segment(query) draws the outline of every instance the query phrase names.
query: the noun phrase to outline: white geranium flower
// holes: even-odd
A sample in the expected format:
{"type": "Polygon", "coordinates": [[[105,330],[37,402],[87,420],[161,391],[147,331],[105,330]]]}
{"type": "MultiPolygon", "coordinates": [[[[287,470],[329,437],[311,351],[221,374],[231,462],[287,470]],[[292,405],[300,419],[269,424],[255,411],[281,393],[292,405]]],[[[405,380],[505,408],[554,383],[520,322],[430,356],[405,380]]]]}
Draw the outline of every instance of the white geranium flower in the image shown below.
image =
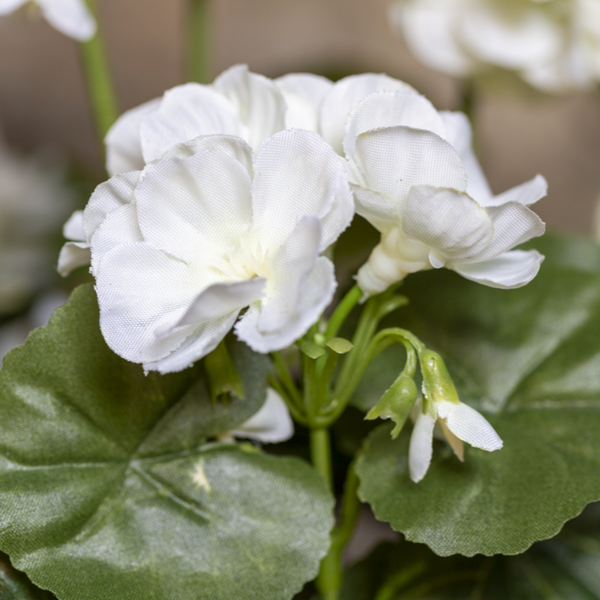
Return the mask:
{"type": "Polygon", "coordinates": [[[96,23],[84,0],[0,0],[0,15],[8,14],[27,4],[32,3],[38,6],[46,20],[56,29],[65,35],[81,42],[89,40],[95,35],[97,28],[96,23]]]}
{"type": "MultiPolygon", "coordinates": [[[[330,301],[336,285],[331,261],[320,255],[350,223],[353,215],[353,202],[346,175],[338,157],[324,141],[311,131],[287,130],[268,139],[253,163],[252,149],[241,139],[229,136],[205,136],[176,148],[141,171],[117,176],[97,188],[83,214],[83,246],[90,245],[101,315],[101,328],[109,346],[120,356],[164,373],[182,370],[213,350],[236,321],[242,308],[249,308],[235,326],[238,337],[254,349],[264,353],[287,347],[306,332],[330,301]]],[[[70,250],[86,251],[72,244],[62,253],[60,269],[68,272],[70,250]]]]}
{"type": "Polygon", "coordinates": [[[433,451],[433,438],[437,433],[434,429],[438,426],[459,460],[464,461],[464,441],[475,447],[491,452],[502,448],[503,442],[491,425],[479,412],[464,403],[445,401],[430,402],[428,410],[423,413],[423,402],[421,398],[416,403],[413,413],[415,421],[409,447],[409,467],[411,479],[416,483],[423,479],[431,463],[433,451]]]}
{"type": "Polygon", "coordinates": [[[349,118],[343,143],[354,192],[357,211],[382,233],[381,242],[358,273],[358,283],[367,296],[379,293],[408,274],[424,269],[447,267],[467,278],[492,287],[511,288],[525,286],[537,273],[543,257],[535,251],[510,251],[516,246],[544,232],[544,223],[527,207],[546,194],[546,181],[539,176],[498,196],[492,194],[471,147],[471,134],[469,122],[462,113],[438,113],[426,99],[412,91],[373,93],[357,105],[349,118]]]}
{"type": "Polygon", "coordinates": [[[545,91],[558,92],[576,88],[588,87],[600,77],[600,7],[597,0],[523,0],[519,2],[508,2],[504,0],[396,0],[390,7],[390,19],[393,27],[402,34],[412,52],[426,65],[454,76],[469,77],[485,70],[486,66],[491,65],[518,72],[529,83],[545,91]]]}
{"type": "Polygon", "coordinates": [[[289,440],[294,434],[293,422],[284,401],[274,389],[268,387],[266,400],[260,410],[247,421],[236,429],[218,437],[222,441],[232,441],[236,438],[250,439],[265,443],[277,443],[289,440]]]}

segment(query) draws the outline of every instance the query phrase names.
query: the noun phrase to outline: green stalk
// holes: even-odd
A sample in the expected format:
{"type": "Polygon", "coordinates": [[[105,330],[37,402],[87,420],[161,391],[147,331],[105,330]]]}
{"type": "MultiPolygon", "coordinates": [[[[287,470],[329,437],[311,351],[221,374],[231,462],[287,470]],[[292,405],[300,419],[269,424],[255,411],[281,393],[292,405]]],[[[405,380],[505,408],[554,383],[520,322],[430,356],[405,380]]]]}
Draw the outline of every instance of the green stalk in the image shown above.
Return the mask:
{"type": "Polygon", "coordinates": [[[96,34],[91,40],[81,43],[81,53],[86,73],[90,98],[98,137],[103,151],[103,142],[106,134],[119,116],[119,112],[108,60],[105,49],[102,33],[94,0],[86,0],[91,11],[98,23],[98,30],[96,34]]]}
{"type": "Polygon", "coordinates": [[[188,55],[187,76],[190,81],[205,84],[211,82],[210,53],[210,11],[209,0],[188,0],[188,5],[186,19],[188,30],[188,46],[187,51],[188,55]]]}
{"type": "Polygon", "coordinates": [[[339,330],[352,310],[360,300],[363,294],[359,287],[356,284],[345,296],[337,307],[330,319],[325,334],[327,340],[336,336],[339,330]]]}

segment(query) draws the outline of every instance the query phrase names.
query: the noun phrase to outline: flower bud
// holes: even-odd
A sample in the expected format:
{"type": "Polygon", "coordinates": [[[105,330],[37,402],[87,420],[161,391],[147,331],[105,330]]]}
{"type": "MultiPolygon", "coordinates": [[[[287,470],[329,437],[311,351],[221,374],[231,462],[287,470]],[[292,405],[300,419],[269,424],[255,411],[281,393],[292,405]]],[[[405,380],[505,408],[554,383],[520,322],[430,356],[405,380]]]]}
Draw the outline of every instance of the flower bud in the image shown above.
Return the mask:
{"type": "Polygon", "coordinates": [[[455,404],[460,404],[456,388],[443,360],[440,355],[433,351],[429,350],[425,350],[420,355],[421,368],[423,379],[423,392],[426,399],[430,402],[439,402],[446,401],[455,404]]]}

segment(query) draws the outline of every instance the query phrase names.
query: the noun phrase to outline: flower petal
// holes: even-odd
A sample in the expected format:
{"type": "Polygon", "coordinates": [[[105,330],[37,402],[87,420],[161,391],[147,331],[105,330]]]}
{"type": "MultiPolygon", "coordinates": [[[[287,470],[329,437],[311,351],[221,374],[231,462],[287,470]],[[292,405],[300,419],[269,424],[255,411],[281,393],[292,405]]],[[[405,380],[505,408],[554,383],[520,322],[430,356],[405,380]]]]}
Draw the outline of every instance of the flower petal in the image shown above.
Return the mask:
{"type": "Polygon", "coordinates": [[[410,85],[382,74],[367,73],[344,78],[337,82],[324,99],[321,110],[320,125],[321,134],[338,154],[342,154],[346,123],[350,114],[357,103],[372,93],[383,91],[415,91],[410,85]]]}
{"type": "Polygon", "coordinates": [[[349,157],[354,155],[357,137],[361,134],[371,130],[384,127],[401,126],[430,131],[444,138],[446,133],[444,124],[438,112],[425,97],[413,91],[380,92],[372,94],[358,102],[350,114],[346,125],[343,145],[345,154],[349,157]]]}
{"type": "Polygon", "coordinates": [[[452,264],[451,268],[464,277],[471,280],[494,288],[509,289],[522,287],[531,281],[537,274],[544,258],[541,254],[534,250],[528,251],[514,250],[500,255],[492,259],[483,262],[467,263],[456,262],[452,264]]]}
{"type": "Polygon", "coordinates": [[[62,33],[78,41],[87,41],[95,35],[97,28],[95,20],[83,0],[36,0],[39,5],[46,20],[55,28],[62,33]]]}
{"type": "Polygon", "coordinates": [[[70,217],[63,227],[63,235],[66,239],[76,241],[82,242],[86,241],[83,223],[83,211],[77,210],[70,217]]]}
{"type": "Polygon", "coordinates": [[[57,270],[60,275],[64,277],[68,276],[75,269],[82,266],[89,265],[91,261],[91,253],[87,242],[68,242],[62,246],[59,256],[57,270]]]}
{"type": "Polygon", "coordinates": [[[234,437],[251,439],[266,443],[276,443],[285,441],[291,438],[294,433],[294,426],[288,410],[282,398],[272,388],[268,388],[266,401],[258,412],[251,418],[236,429],[231,432],[234,437]]]}
{"type": "Polygon", "coordinates": [[[0,0],[0,15],[5,15],[13,12],[20,7],[27,3],[30,0],[0,0]]]}
{"type": "Polygon", "coordinates": [[[474,447],[489,451],[493,451],[501,449],[504,444],[494,429],[484,417],[477,411],[468,405],[461,403],[457,405],[449,402],[439,402],[435,404],[440,418],[445,419],[447,428],[460,439],[468,443],[474,447]]]}
{"type": "Polygon", "coordinates": [[[274,82],[264,76],[249,72],[247,65],[235,65],[222,73],[215,81],[213,85],[215,89],[226,97],[236,108],[241,121],[246,127],[245,138],[253,149],[257,152],[263,142],[277,132],[285,129],[286,105],[283,95],[274,82]]]}
{"type": "Polygon", "coordinates": [[[160,157],[174,145],[187,142],[201,135],[225,134],[243,137],[244,128],[236,109],[230,101],[211,87],[193,83],[189,83],[174,88],[164,94],[159,109],[143,118],[140,129],[142,153],[146,164],[160,157]]]}
{"type": "Polygon", "coordinates": [[[497,206],[511,202],[517,202],[525,206],[531,205],[547,195],[547,191],[548,185],[546,179],[540,175],[536,175],[533,179],[518,186],[516,186],[493,198],[486,206],[497,206]]]}
{"type": "Polygon", "coordinates": [[[348,184],[347,175],[339,158],[325,141],[316,133],[300,130],[288,130],[276,134],[265,143],[255,162],[255,175],[253,185],[253,220],[255,227],[261,231],[261,243],[265,249],[272,247],[277,248],[289,237],[301,218],[305,216],[316,216],[322,221],[321,252],[331,245],[349,224],[354,210],[352,195],[348,184]]]}
{"type": "Polygon", "coordinates": [[[283,94],[287,107],[285,122],[287,128],[297,128],[319,132],[319,122],[320,110],[323,100],[334,84],[329,80],[323,77],[306,73],[292,73],[276,79],[275,83],[283,94]]]}
{"type": "Polygon", "coordinates": [[[355,159],[359,169],[365,176],[366,187],[378,192],[386,194],[398,200],[401,205],[400,212],[412,185],[425,185],[452,188],[459,191],[465,191],[467,186],[467,176],[459,156],[449,143],[433,133],[404,127],[391,127],[365,133],[357,138],[355,159]]]}
{"type": "Polygon", "coordinates": [[[421,242],[429,246],[447,259],[477,256],[490,244],[494,231],[491,219],[485,210],[467,195],[452,189],[427,186],[413,186],[410,191],[404,212],[402,226],[407,238],[421,242]]]}
{"type": "Polygon", "coordinates": [[[377,229],[383,233],[400,224],[399,202],[390,196],[361,187],[357,185],[351,184],[351,188],[354,195],[357,213],[368,221],[377,229]]]}
{"type": "Polygon", "coordinates": [[[125,112],[112,126],[105,137],[106,153],[106,166],[108,173],[112,176],[130,171],[143,170],[145,163],[142,152],[140,127],[144,117],[159,109],[162,98],[152,100],[125,112]]]}
{"type": "Polygon", "coordinates": [[[433,431],[436,420],[435,417],[429,414],[423,414],[421,409],[418,413],[411,437],[409,448],[409,464],[410,476],[413,482],[417,483],[423,479],[431,463],[433,452],[433,431]]]}

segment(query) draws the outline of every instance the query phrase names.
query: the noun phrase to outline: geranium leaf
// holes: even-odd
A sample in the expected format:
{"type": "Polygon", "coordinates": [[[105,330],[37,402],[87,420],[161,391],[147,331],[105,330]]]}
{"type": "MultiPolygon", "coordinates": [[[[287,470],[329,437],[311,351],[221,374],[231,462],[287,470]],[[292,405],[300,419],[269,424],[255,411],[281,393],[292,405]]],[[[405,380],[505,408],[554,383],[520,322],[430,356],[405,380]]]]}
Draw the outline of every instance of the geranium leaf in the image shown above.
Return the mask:
{"type": "Polygon", "coordinates": [[[0,547],[10,555],[16,567],[26,572],[33,582],[56,593],[61,600],[101,600],[196,599],[227,600],[246,597],[277,600],[290,597],[317,574],[320,559],[329,545],[333,501],[318,473],[301,460],[266,455],[252,446],[219,443],[209,439],[236,427],[258,410],[266,398],[266,377],[271,365],[267,357],[253,353],[244,344],[230,343],[229,352],[243,383],[246,399],[212,405],[202,363],[177,375],[144,375],[140,366],[122,360],[108,349],[99,331],[97,302],[91,285],[77,288],[67,306],[57,311],[48,326],[34,332],[25,345],[8,354],[0,378],[0,547]]]}
{"type": "Polygon", "coordinates": [[[537,278],[525,288],[510,291],[492,289],[467,281],[450,272],[428,272],[410,277],[403,289],[412,304],[386,323],[405,326],[445,358],[463,401],[483,413],[504,440],[504,449],[491,453],[469,448],[463,465],[440,443],[435,447],[433,463],[423,481],[415,485],[407,475],[408,430],[394,443],[390,438],[388,424],[377,429],[369,439],[357,470],[361,480],[360,497],[371,504],[378,519],[388,521],[411,540],[426,543],[439,555],[513,554],[525,551],[533,542],[551,537],[590,502],[600,498],[600,275],[556,265],[548,259],[537,278]]]}
{"type": "Polygon", "coordinates": [[[49,592],[38,588],[31,583],[25,575],[14,568],[6,555],[0,553],[0,600],[55,600],[55,596],[49,592]]]}

